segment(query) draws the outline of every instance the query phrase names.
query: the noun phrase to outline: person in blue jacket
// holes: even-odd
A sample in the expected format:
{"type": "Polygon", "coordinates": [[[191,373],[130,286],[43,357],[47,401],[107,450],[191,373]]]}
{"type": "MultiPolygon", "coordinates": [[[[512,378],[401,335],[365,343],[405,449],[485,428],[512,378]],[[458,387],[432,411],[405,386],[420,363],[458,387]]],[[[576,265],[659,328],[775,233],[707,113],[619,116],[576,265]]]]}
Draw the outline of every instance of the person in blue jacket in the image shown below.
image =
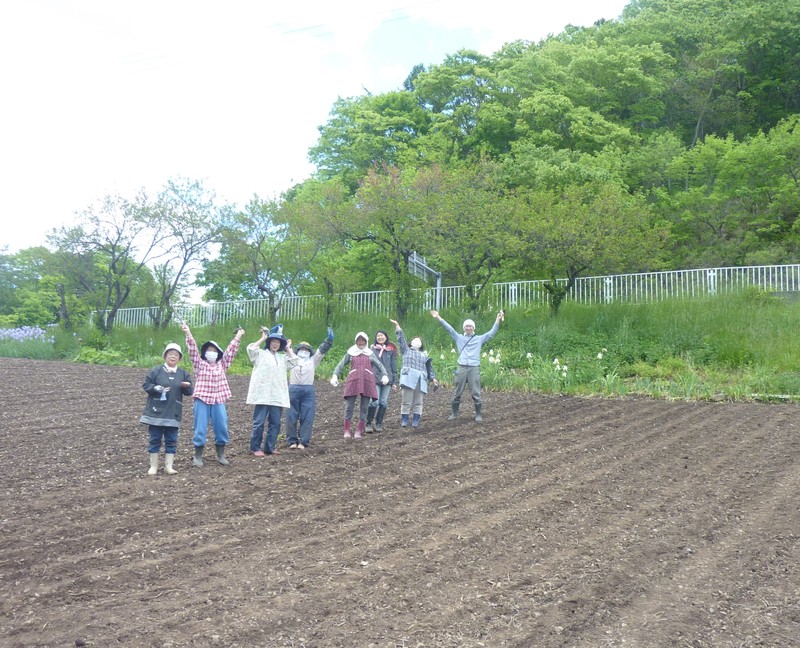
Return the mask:
{"type": "Polygon", "coordinates": [[[483,345],[497,334],[499,330],[499,325],[504,319],[504,311],[500,310],[492,327],[488,332],[480,335],[475,335],[475,322],[468,318],[462,323],[463,334],[458,333],[452,326],[441,317],[437,310],[431,310],[431,314],[453,338],[458,356],[458,366],[455,373],[455,394],[451,406],[452,410],[448,420],[458,419],[459,410],[462,394],[466,386],[470,386],[470,391],[475,408],[475,421],[482,421],[482,407],[480,377],[480,365],[481,349],[483,345]]]}

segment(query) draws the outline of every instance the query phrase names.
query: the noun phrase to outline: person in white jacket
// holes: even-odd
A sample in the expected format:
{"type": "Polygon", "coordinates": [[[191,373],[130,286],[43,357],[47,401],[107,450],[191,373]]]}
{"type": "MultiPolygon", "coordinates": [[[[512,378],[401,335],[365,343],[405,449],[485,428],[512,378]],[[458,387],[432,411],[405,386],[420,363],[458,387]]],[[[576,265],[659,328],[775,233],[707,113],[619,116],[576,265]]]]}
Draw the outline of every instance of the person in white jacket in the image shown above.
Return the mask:
{"type": "Polygon", "coordinates": [[[287,370],[297,364],[297,358],[291,348],[291,341],[284,337],[281,324],[269,331],[262,326],[260,339],[247,346],[247,353],[254,366],[251,375],[246,403],[254,406],[252,431],[250,439],[250,450],[255,457],[280,454],[276,446],[281,424],[282,409],[290,407],[287,370]],[[266,438],[263,447],[265,421],[267,426],[266,438]]]}

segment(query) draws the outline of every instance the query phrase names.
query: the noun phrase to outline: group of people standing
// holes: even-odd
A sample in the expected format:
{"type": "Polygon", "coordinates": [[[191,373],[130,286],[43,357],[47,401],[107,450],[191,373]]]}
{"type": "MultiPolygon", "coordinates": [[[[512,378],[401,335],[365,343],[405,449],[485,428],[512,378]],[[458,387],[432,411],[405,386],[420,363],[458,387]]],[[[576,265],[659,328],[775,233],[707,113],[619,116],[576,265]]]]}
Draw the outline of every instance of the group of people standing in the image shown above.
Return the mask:
{"type": "MultiPolygon", "coordinates": [[[[162,443],[165,451],[165,474],[176,474],[173,466],[182,414],[182,396],[193,396],[193,465],[202,469],[209,424],[213,430],[216,459],[223,466],[231,465],[224,452],[230,439],[226,404],[232,397],[226,374],[237,353],[245,331],[239,328],[225,350],[211,339],[198,347],[187,324],[181,324],[196,380],[193,384],[190,374],[177,366],[183,355],[179,344],[169,343],[163,352],[164,364],[148,370],[143,387],[148,397],[140,422],[148,425],[150,467],[147,474],[156,475],[162,443]]],[[[334,370],[330,382],[337,387],[344,373],[344,439],[361,439],[363,434],[382,431],[390,394],[399,390],[401,394],[401,427],[419,428],[425,397],[430,389],[437,390],[439,383],[421,337],[416,335],[408,341],[397,320],[389,320],[394,326],[398,344],[391,343],[385,330],[378,330],[370,347],[368,334],[360,331],[334,370]],[[357,405],[357,422],[352,427],[357,405]]],[[[315,350],[308,342],[300,342],[295,349],[279,325],[271,329],[262,327],[260,338],[245,348],[253,366],[246,402],[254,407],[249,449],[254,457],[280,454],[277,444],[283,411],[286,410],[286,444],[290,450],[303,450],[310,445],[316,409],[315,371],[334,342],[333,329],[315,350]]],[[[449,420],[457,419],[462,393],[468,386],[475,408],[475,421],[482,421],[482,405],[480,393],[480,354],[482,345],[496,335],[505,313],[500,311],[491,330],[476,336],[474,321],[466,319],[459,334],[435,310],[430,313],[453,338],[458,354],[458,366],[455,373],[455,393],[449,420]]]]}

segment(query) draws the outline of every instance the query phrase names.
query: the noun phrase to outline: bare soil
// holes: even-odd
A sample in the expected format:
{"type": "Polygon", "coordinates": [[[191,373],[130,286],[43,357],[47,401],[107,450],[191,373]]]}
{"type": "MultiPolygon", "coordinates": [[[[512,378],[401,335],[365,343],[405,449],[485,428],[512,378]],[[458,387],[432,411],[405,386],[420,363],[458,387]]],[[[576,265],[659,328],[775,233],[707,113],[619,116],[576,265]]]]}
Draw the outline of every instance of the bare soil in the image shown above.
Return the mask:
{"type": "Polygon", "coordinates": [[[146,428],[137,421],[144,405],[143,370],[3,358],[0,560],[0,645],[12,647],[442,647],[783,647],[800,645],[800,409],[795,405],[655,401],[641,398],[614,400],[484,392],[484,423],[473,422],[468,407],[457,422],[447,422],[451,393],[446,387],[429,397],[420,431],[399,428],[399,397],[390,402],[387,430],[356,442],[341,439],[342,392],[321,381],[313,447],[260,459],[247,453],[252,409],[244,404],[248,377],[232,376],[230,468],[223,468],[210,457],[202,470],[191,467],[191,406],[186,406],[174,476],[147,476],[146,428]]]}

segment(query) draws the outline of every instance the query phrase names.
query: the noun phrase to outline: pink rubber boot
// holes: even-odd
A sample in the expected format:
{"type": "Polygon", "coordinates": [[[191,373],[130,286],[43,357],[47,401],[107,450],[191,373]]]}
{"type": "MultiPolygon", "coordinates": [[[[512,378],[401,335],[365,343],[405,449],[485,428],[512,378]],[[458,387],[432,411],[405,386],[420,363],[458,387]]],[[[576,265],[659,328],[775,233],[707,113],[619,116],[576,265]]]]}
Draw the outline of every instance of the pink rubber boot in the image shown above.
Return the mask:
{"type": "Polygon", "coordinates": [[[345,420],[344,425],[344,438],[346,439],[350,439],[351,437],[351,421],[349,420],[345,420]]]}
{"type": "Polygon", "coordinates": [[[362,438],[362,434],[365,430],[365,421],[361,420],[360,419],[357,425],[356,430],[354,435],[355,439],[360,439],[362,438]]]}

